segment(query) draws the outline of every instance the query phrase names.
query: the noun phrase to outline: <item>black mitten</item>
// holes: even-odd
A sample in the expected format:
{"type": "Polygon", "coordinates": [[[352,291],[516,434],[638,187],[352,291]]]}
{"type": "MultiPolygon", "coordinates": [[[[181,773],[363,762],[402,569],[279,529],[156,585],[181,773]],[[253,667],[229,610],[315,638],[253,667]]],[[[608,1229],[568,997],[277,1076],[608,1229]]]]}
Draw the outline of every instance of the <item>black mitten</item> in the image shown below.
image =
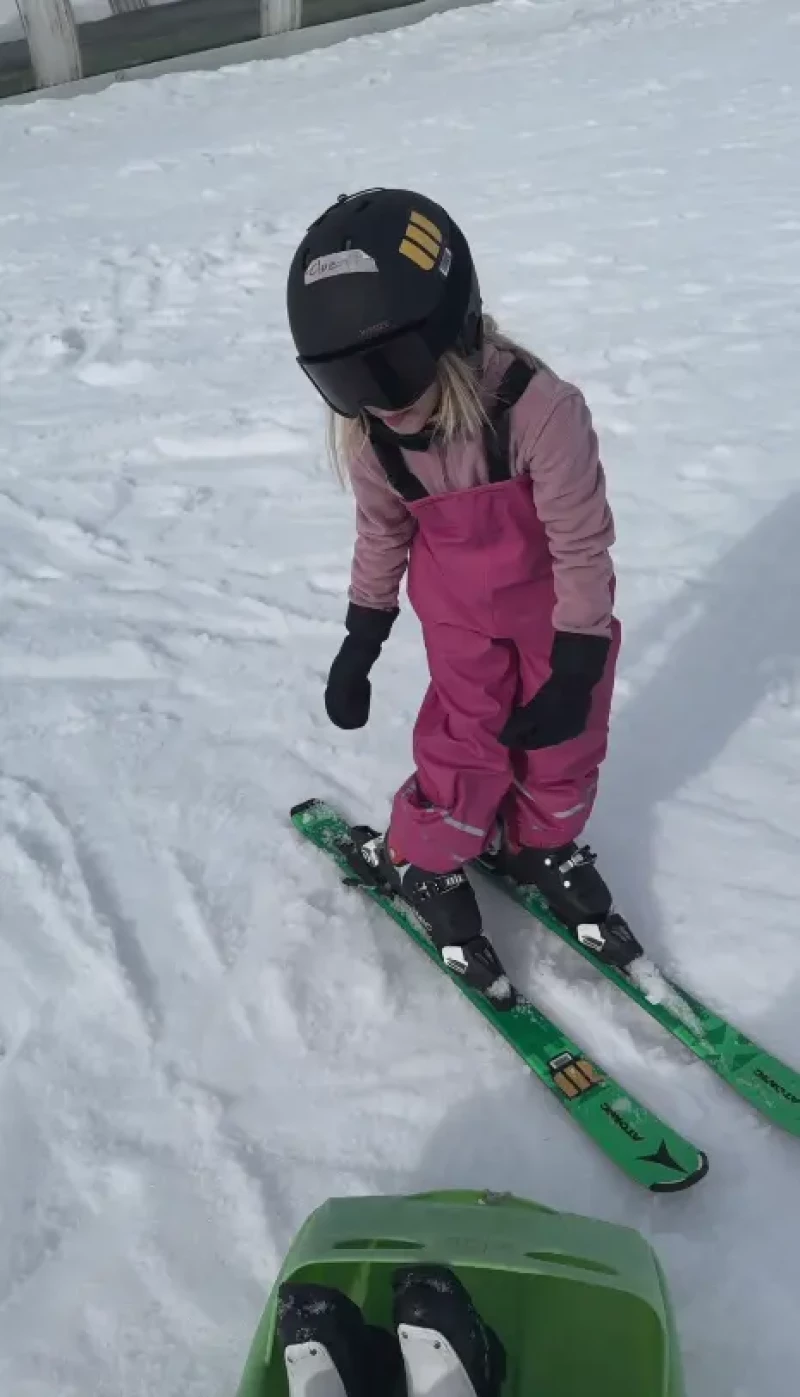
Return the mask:
{"type": "Polygon", "coordinates": [[[499,736],[499,741],[506,747],[533,750],[553,746],[575,738],[584,732],[588,721],[593,689],[602,677],[611,641],[604,637],[564,632],[556,632],[551,654],[551,674],[531,701],[512,712],[499,736]]]}
{"type": "Polygon", "coordinates": [[[330,720],[340,729],[357,729],[366,725],[369,715],[371,695],[371,685],[368,676],[399,613],[397,608],[387,612],[350,603],[345,621],[347,635],[331,667],[325,692],[325,706],[330,720]]]}

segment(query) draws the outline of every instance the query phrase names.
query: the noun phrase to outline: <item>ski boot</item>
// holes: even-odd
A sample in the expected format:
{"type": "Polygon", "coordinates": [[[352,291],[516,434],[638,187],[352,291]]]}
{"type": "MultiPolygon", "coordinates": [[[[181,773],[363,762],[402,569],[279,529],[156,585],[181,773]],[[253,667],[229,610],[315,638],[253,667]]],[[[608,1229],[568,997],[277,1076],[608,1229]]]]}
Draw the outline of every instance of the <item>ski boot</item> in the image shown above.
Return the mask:
{"type": "Polygon", "coordinates": [[[375,1392],[391,1394],[402,1372],[401,1354],[396,1336],[367,1325],[359,1308],[342,1292],[324,1285],[287,1282],[279,1289],[278,1330],[282,1342],[290,1397],[374,1397],[375,1392]]]}
{"type": "Polygon", "coordinates": [[[500,1340],[482,1320],[465,1288],[450,1269],[442,1266],[422,1265],[400,1268],[393,1277],[393,1317],[405,1363],[408,1397],[499,1397],[506,1373],[506,1355],[500,1340]]]}
{"type": "Polygon", "coordinates": [[[362,878],[402,899],[414,912],[446,966],[465,980],[469,986],[483,995],[499,1010],[510,1010],[516,1003],[516,994],[493,947],[483,931],[481,914],[474,891],[462,867],[448,873],[436,874],[409,863],[398,862],[390,855],[385,838],[367,827],[354,827],[352,832],[358,864],[352,859],[352,865],[362,878]]]}
{"type": "Polygon", "coordinates": [[[596,868],[596,856],[589,847],[571,842],[554,850],[524,846],[515,852],[503,843],[497,852],[485,855],[482,860],[490,871],[512,879],[519,885],[535,887],[555,917],[589,950],[599,959],[623,971],[644,952],[624,919],[614,911],[610,890],[596,868]]]}

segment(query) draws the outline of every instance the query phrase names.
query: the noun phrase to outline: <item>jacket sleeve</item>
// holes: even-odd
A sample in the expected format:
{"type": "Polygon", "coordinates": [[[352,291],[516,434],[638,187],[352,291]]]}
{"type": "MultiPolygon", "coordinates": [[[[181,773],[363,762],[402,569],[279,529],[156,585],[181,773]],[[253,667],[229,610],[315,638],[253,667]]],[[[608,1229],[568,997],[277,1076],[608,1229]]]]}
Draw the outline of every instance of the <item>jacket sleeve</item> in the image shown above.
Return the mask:
{"type": "Polygon", "coordinates": [[[416,530],[416,521],[404,502],[392,489],[368,451],[363,451],[352,465],[351,478],[356,504],[356,540],[354,548],[349,598],[355,605],[383,610],[392,610],[397,606],[400,584],[407,568],[410,543],[416,530]]]}
{"type": "Polygon", "coordinates": [[[536,511],[545,529],[552,560],[555,587],[554,628],[559,631],[608,636],[611,632],[614,578],[610,549],[616,539],[613,518],[606,497],[605,477],[588,406],[578,389],[559,397],[535,435],[522,437],[523,468],[530,472],[536,511]]]}

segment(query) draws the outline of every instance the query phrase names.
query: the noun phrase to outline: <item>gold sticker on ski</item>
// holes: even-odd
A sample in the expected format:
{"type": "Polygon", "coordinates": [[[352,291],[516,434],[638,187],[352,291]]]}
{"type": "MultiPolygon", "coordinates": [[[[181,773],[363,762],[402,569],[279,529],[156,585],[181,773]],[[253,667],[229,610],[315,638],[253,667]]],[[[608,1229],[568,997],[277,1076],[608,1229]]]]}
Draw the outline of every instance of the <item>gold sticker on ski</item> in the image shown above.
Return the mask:
{"type": "Polygon", "coordinates": [[[548,1063],[555,1084],[565,1097],[572,1100],[584,1094],[605,1080],[590,1061],[584,1058],[565,1053],[553,1059],[548,1063]]]}

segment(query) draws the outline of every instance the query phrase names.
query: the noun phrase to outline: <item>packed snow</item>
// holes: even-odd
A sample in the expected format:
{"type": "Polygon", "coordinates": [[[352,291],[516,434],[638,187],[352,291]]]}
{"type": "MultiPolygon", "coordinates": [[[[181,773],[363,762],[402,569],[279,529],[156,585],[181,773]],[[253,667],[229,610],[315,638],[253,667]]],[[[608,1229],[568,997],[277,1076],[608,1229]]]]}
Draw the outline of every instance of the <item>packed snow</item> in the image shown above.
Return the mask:
{"type": "Polygon", "coordinates": [[[418,627],[407,608],[375,672],[373,719],[364,734],[340,734],[325,721],[321,688],[342,632],[353,513],[325,463],[320,405],[294,363],[283,307],[287,262],[306,225],[336,194],[383,181],[419,188],[451,207],[472,241],[490,309],[587,394],[598,424],[618,528],[619,613],[626,628],[611,750],[590,834],[617,895],[654,957],[797,1068],[800,955],[800,483],[800,16],[791,0],[505,0],[292,59],[122,86],[97,96],[0,109],[0,567],[2,571],[0,831],[0,1392],[13,1397],[209,1397],[233,1392],[270,1283],[297,1225],[327,1195],[453,1185],[511,1189],[554,1206],[636,1225],[656,1244],[672,1286],[691,1397],[786,1397],[800,1363],[800,1144],[768,1126],[579,959],[490,892],[484,905],[508,969],[610,1072],[710,1153],[711,1175],[689,1194],[658,1198],[637,1190],[594,1148],[449,985],[289,827],[289,806],[317,794],[378,825],[410,763],[410,729],[426,678],[418,627]]]}

